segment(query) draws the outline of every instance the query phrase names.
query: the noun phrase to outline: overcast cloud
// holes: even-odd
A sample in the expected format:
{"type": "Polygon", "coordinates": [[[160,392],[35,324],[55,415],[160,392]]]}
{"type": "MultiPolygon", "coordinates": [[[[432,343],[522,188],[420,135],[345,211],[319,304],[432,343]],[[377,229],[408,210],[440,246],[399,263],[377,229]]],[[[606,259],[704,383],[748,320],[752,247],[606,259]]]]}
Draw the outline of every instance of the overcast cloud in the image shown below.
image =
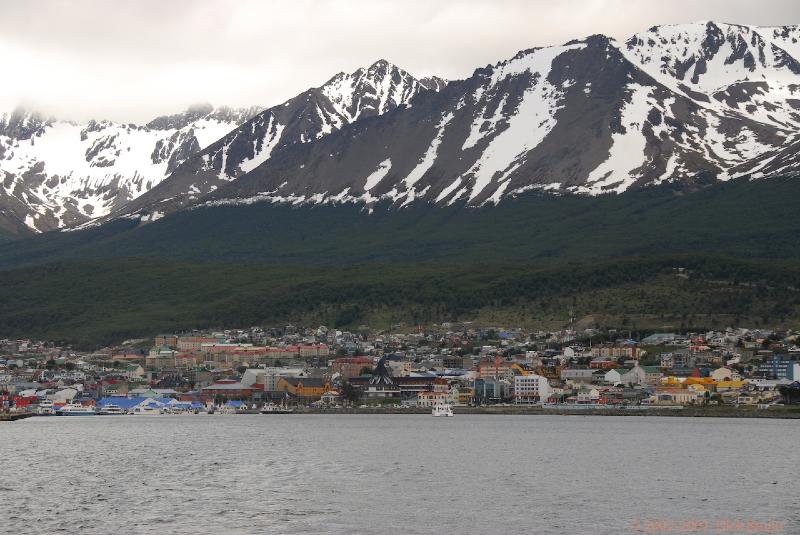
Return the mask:
{"type": "Polygon", "coordinates": [[[320,85],[338,71],[352,71],[383,57],[417,76],[436,74],[451,79],[468,76],[474,69],[512,56],[520,49],[557,44],[599,32],[622,40],[653,25],[708,20],[758,25],[800,24],[800,0],[552,0],[548,1],[480,0],[152,0],[134,1],[0,0],[0,51],[2,79],[0,83],[0,111],[21,104],[66,118],[82,120],[92,117],[141,122],[160,114],[176,112],[197,101],[237,106],[277,104],[307,88],[320,85]]]}

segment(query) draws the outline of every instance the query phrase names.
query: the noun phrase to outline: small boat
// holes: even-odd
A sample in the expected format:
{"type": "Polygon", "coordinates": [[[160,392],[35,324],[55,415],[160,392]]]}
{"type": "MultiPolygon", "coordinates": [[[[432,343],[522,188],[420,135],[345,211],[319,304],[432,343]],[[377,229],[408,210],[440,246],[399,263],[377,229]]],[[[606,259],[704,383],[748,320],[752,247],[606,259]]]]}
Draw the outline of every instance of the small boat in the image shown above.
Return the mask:
{"type": "Polygon", "coordinates": [[[54,405],[52,401],[53,400],[46,399],[39,401],[38,405],[37,414],[44,416],[54,415],[55,413],[54,405]]]}
{"type": "Polygon", "coordinates": [[[82,405],[78,403],[68,403],[68,404],[56,410],[56,414],[62,416],[92,416],[97,414],[93,407],[87,406],[82,405]]]}
{"type": "Polygon", "coordinates": [[[443,402],[438,402],[432,409],[432,416],[437,417],[452,417],[454,416],[451,405],[447,403],[443,402]]]}
{"type": "Polygon", "coordinates": [[[97,415],[125,415],[126,411],[119,406],[114,404],[106,404],[98,411],[97,415]]]}
{"type": "Polygon", "coordinates": [[[161,407],[149,406],[136,406],[130,413],[136,415],[141,415],[154,416],[163,414],[161,407]]]}
{"type": "Polygon", "coordinates": [[[280,406],[273,403],[267,403],[260,410],[261,414],[288,414],[293,412],[292,409],[285,406],[280,406]]]}

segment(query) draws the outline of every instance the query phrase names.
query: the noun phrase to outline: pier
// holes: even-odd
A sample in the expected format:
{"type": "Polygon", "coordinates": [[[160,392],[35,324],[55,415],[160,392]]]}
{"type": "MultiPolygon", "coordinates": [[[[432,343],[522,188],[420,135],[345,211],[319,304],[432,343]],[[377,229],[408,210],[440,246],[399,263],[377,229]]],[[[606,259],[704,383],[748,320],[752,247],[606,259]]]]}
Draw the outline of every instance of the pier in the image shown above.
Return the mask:
{"type": "Polygon", "coordinates": [[[25,412],[23,413],[0,413],[0,422],[9,421],[15,421],[34,416],[37,414],[29,412],[25,412]]]}

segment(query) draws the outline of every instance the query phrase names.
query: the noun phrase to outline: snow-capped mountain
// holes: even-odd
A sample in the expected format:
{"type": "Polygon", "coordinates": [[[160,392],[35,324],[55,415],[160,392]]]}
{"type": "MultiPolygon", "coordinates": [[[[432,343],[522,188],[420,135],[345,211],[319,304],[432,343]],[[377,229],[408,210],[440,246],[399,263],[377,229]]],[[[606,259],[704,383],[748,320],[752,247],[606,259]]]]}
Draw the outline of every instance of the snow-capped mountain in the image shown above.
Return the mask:
{"type": "Polygon", "coordinates": [[[144,125],[91,121],[85,124],[62,121],[22,109],[0,116],[0,217],[7,228],[17,221],[37,232],[73,226],[105,215],[148,190],[161,181],[182,162],[258,112],[257,108],[235,110],[228,108],[213,109],[210,105],[197,105],[180,114],[160,117],[144,125]]]}
{"type": "MultiPolygon", "coordinates": [[[[800,69],[796,60],[778,44],[792,40],[791,30],[699,23],[655,28],[621,43],[599,35],[557,46],[527,50],[506,61],[476,71],[467,80],[452,82],[438,93],[426,92],[412,99],[409,106],[372,121],[359,121],[314,143],[291,147],[200,201],[207,204],[231,204],[263,201],[302,204],[357,202],[370,206],[382,200],[398,207],[420,200],[434,204],[464,203],[475,207],[534,190],[583,194],[616,193],[661,182],[704,183],[749,173],[749,164],[768,169],[767,160],[796,139],[800,117],[800,69]]],[[[790,165],[770,167],[772,174],[793,172],[790,165]]],[[[779,162],[792,161],[787,154],[779,162]]]]}
{"type": "Polygon", "coordinates": [[[708,23],[656,27],[631,38],[622,49],[640,67],[664,85],[697,100],[718,111],[732,110],[764,123],[791,128],[800,126],[800,109],[797,105],[797,88],[800,64],[783,46],[791,44],[791,29],[757,28],[738,25],[708,23]]]}
{"type": "Polygon", "coordinates": [[[113,125],[120,136],[112,146],[101,133],[104,125],[68,125],[29,115],[5,122],[0,130],[0,163],[5,174],[3,206],[40,207],[50,196],[68,201],[53,204],[49,226],[39,222],[49,216],[32,214],[28,225],[39,230],[122,217],[152,221],[186,207],[264,202],[300,205],[359,203],[369,210],[379,201],[398,209],[411,204],[489,206],[530,191],[590,195],[616,193],[666,182],[697,186],[741,176],[757,178],[800,174],[800,54],[799,27],[760,27],[702,22],[651,28],[621,42],[598,34],[557,46],[524,50],[508,60],[475,70],[469,78],[448,83],[437,78],[417,79],[384,60],[349,74],[342,73],[280,105],[266,109],[230,128],[200,140],[195,125],[206,118],[164,117],[142,128],[113,125]],[[56,132],[77,127],[81,162],[62,163],[61,152],[50,148],[39,132],[56,132]],[[140,130],[159,134],[145,153],[166,179],[152,180],[124,157],[146,143],[137,141],[140,130]],[[69,171],[80,164],[92,171],[79,187],[71,184],[69,171]],[[41,158],[23,158],[35,145],[41,158]],[[10,168],[6,162],[30,162],[29,166],[10,168]],[[112,166],[120,171],[108,177],[112,166]]]}
{"type": "Polygon", "coordinates": [[[447,82],[437,77],[417,79],[402,69],[384,60],[379,60],[367,68],[361,68],[352,73],[339,73],[318,88],[312,88],[281,104],[267,109],[184,162],[169,178],[135,201],[123,207],[116,215],[144,212],[152,219],[196,201],[221,186],[255,169],[285,148],[315,141],[356,121],[382,115],[410,102],[413,97],[422,92],[439,91],[447,82]]]}

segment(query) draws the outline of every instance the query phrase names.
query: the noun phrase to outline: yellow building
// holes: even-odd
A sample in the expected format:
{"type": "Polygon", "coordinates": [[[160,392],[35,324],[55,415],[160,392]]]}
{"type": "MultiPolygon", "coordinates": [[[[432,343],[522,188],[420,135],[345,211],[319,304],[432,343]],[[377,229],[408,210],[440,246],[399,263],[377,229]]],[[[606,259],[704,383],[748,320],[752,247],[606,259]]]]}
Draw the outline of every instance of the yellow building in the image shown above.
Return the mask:
{"type": "Polygon", "coordinates": [[[307,399],[320,399],[324,393],[330,389],[330,381],[319,378],[295,377],[281,377],[278,381],[276,390],[288,393],[291,397],[307,399]]]}

